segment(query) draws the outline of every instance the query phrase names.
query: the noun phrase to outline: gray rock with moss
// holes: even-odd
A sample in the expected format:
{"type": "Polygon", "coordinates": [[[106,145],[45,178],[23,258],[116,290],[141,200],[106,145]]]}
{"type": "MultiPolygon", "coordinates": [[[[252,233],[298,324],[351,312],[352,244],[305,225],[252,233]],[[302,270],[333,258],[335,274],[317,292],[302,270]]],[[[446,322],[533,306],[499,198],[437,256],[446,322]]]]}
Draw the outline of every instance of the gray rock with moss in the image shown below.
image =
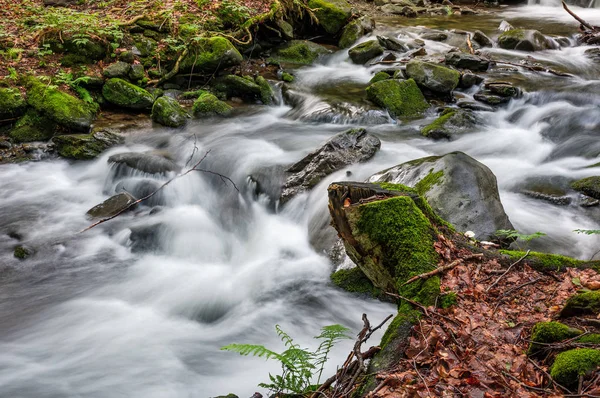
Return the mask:
{"type": "Polygon", "coordinates": [[[593,198],[600,199],[600,176],[593,176],[589,177],[575,181],[570,185],[573,189],[593,198]]]}
{"type": "Polygon", "coordinates": [[[459,52],[452,52],[445,55],[445,60],[446,64],[460,69],[468,69],[472,71],[487,71],[491,62],[486,59],[476,55],[459,52]]]}
{"type": "Polygon", "coordinates": [[[229,115],[233,109],[230,105],[220,100],[214,95],[210,93],[206,92],[201,94],[198,98],[194,103],[192,109],[194,117],[198,118],[202,118],[218,116],[223,117],[229,115]]]}
{"type": "Polygon", "coordinates": [[[314,10],[314,13],[323,29],[330,34],[337,34],[346,24],[352,13],[352,6],[345,0],[308,0],[308,7],[314,10]]]}
{"type": "Polygon", "coordinates": [[[344,27],[342,34],[340,38],[338,46],[341,48],[348,48],[350,47],[363,36],[367,34],[372,32],[375,28],[375,22],[372,18],[365,16],[354,20],[344,27]]]}
{"type": "Polygon", "coordinates": [[[475,127],[476,123],[476,119],[473,113],[465,110],[452,108],[446,108],[438,118],[431,123],[421,128],[421,134],[426,137],[436,139],[450,139],[459,134],[465,133],[475,127]]]}
{"type": "Polygon", "coordinates": [[[381,81],[371,84],[366,90],[368,99],[378,105],[388,110],[391,116],[395,118],[408,117],[415,117],[421,115],[429,106],[423,95],[414,80],[411,79],[404,81],[394,79],[381,81]]]}
{"type": "Polygon", "coordinates": [[[13,141],[18,143],[40,141],[46,141],[53,137],[59,130],[59,127],[57,123],[47,117],[32,109],[30,109],[26,114],[17,121],[13,129],[9,131],[9,135],[13,141]]]}
{"type": "Polygon", "coordinates": [[[107,78],[127,78],[128,75],[132,66],[128,62],[118,61],[106,67],[103,71],[103,75],[107,78]]]}
{"type": "Polygon", "coordinates": [[[225,94],[227,98],[237,97],[245,100],[254,101],[261,98],[262,90],[260,86],[256,83],[252,77],[248,76],[244,77],[235,75],[227,75],[227,76],[217,79],[212,86],[214,90],[225,94]]]}
{"type": "Polygon", "coordinates": [[[89,134],[61,135],[53,137],[52,141],[59,156],[70,159],[79,160],[88,160],[93,159],[109,148],[122,143],[124,139],[117,133],[109,129],[100,129],[89,134]]]}
{"type": "Polygon", "coordinates": [[[177,100],[166,96],[162,96],[155,101],[152,110],[152,119],[156,122],[165,126],[172,127],[180,127],[186,124],[189,115],[181,106],[177,100]]]}
{"type": "Polygon", "coordinates": [[[25,100],[18,89],[14,88],[0,88],[0,120],[13,118],[21,116],[25,111],[27,104],[25,100]]]}
{"type": "Polygon", "coordinates": [[[414,188],[420,194],[424,196],[439,216],[450,223],[459,231],[474,231],[476,239],[485,240],[492,238],[497,230],[509,230],[514,228],[505,212],[499,196],[496,178],[489,168],[462,152],[454,152],[441,156],[435,156],[413,160],[380,172],[369,178],[369,182],[402,184],[414,188]]]}
{"type": "Polygon", "coordinates": [[[93,104],[89,104],[67,93],[60,91],[41,82],[36,79],[30,79],[28,83],[27,99],[27,103],[39,112],[65,128],[76,131],[89,131],[97,112],[97,105],[93,104]]]}
{"type": "Polygon", "coordinates": [[[262,103],[266,105],[272,105],[275,101],[275,95],[273,90],[271,86],[267,80],[263,76],[259,76],[255,78],[255,83],[259,86],[260,90],[260,99],[262,103]]]}
{"type": "Polygon", "coordinates": [[[388,73],[381,71],[379,72],[378,72],[374,75],[373,76],[370,81],[371,84],[381,81],[390,79],[392,76],[391,77],[388,73]]]}
{"type": "Polygon", "coordinates": [[[293,40],[276,49],[273,53],[269,60],[273,62],[282,63],[286,63],[302,65],[309,65],[316,61],[320,56],[331,53],[331,51],[320,45],[309,41],[297,40],[293,40]]]}
{"type": "Polygon", "coordinates": [[[473,34],[472,40],[477,43],[482,47],[492,47],[494,46],[494,42],[489,37],[479,30],[475,30],[473,34]]]}
{"type": "Polygon", "coordinates": [[[290,167],[286,171],[291,174],[286,179],[280,198],[281,203],[285,203],[298,194],[310,190],[328,175],[351,164],[364,162],[372,158],[380,148],[381,144],[380,140],[370,134],[364,129],[353,129],[341,133],[333,137],[321,147],[290,167]]]}
{"type": "Polygon", "coordinates": [[[410,78],[414,79],[418,86],[425,88],[435,93],[448,95],[458,86],[460,79],[460,73],[457,71],[441,65],[437,64],[413,59],[407,64],[406,73],[410,78]]]}
{"type": "Polygon", "coordinates": [[[498,44],[500,48],[507,49],[511,49],[531,52],[558,48],[554,41],[548,38],[538,31],[536,30],[512,29],[501,34],[498,39],[498,44]]]}
{"type": "Polygon", "coordinates": [[[409,4],[387,4],[381,7],[381,11],[388,14],[400,15],[406,17],[413,18],[417,16],[417,13],[411,2],[406,2],[409,4]]]}
{"type": "Polygon", "coordinates": [[[243,57],[228,39],[220,36],[209,38],[203,38],[195,41],[190,45],[188,54],[184,57],[180,63],[180,72],[191,72],[193,70],[197,72],[208,72],[213,73],[226,68],[238,65],[243,61],[243,57]]]}
{"type": "Polygon", "coordinates": [[[352,47],[349,51],[349,56],[353,63],[358,64],[364,64],[375,57],[376,57],[384,53],[384,49],[377,40],[371,40],[352,47]]]}
{"type": "Polygon", "coordinates": [[[95,206],[87,211],[86,215],[91,219],[112,217],[121,212],[133,209],[133,204],[137,199],[127,192],[123,192],[115,195],[106,200],[102,203],[95,206]]]}
{"type": "Polygon", "coordinates": [[[119,174],[127,168],[143,172],[149,174],[164,174],[172,172],[179,172],[181,169],[175,162],[159,153],[154,153],[150,152],[146,153],[134,152],[128,152],[109,156],[108,163],[117,167],[116,173],[119,174]]]}
{"type": "Polygon", "coordinates": [[[122,79],[116,78],[108,80],[103,87],[102,91],[103,97],[110,103],[125,108],[139,110],[147,110],[151,108],[155,99],[149,92],[122,79]]]}

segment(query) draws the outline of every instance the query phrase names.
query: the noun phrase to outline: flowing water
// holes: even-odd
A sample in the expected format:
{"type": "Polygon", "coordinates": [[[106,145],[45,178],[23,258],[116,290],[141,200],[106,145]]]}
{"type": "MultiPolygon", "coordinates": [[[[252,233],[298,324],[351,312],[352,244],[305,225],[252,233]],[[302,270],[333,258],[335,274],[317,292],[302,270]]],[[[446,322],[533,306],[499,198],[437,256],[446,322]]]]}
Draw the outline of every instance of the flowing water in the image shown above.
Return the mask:
{"type": "MultiPolygon", "coordinates": [[[[462,150],[490,167],[496,175],[505,209],[516,228],[526,233],[543,230],[548,236],[532,243],[532,247],[589,259],[598,248],[599,238],[574,234],[573,229],[597,229],[598,209],[577,206],[557,206],[521,194],[521,189],[534,187],[577,197],[567,189],[570,180],[600,174],[597,157],[600,153],[600,67],[582,54],[587,47],[571,47],[531,54],[488,48],[488,55],[516,61],[532,56],[542,64],[574,74],[566,77],[497,68],[489,72],[490,77],[512,81],[526,89],[524,97],[495,112],[478,112],[482,123],[477,130],[448,143],[422,139],[417,128],[435,116],[433,111],[423,120],[398,125],[364,99],[364,89],[376,67],[366,68],[347,63],[347,51],[340,51],[318,65],[299,70],[293,92],[295,106],[246,107],[234,119],[193,122],[180,132],[143,126],[127,134],[127,143],[90,162],[72,163],[55,159],[0,166],[0,335],[0,397],[48,398],[69,397],[206,397],[233,392],[245,398],[257,390],[256,384],[278,369],[277,364],[219,351],[220,346],[234,342],[250,342],[281,349],[273,327],[278,323],[304,346],[315,347],[313,337],[324,324],[341,323],[358,332],[362,312],[375,323],[395,311],[390,304],[360,299],[332,288],[327,279],[333,267],[324,252],[332,232],[327,229],[326,186],[334,180],[363,180],[375,172],[414,158],[462,150]],[[311,193],[298,196],[277,213],[267,195],[255,195],[247,176],[291,164],[349,125],[364,125],[382,141],[382,149],[372,161],[337,172],[318,185],[311,193]],[[202,167],[231,177],[241,192],[214,176],[197,172],[180,178],[167,187],[150,207],[146,206],[82,234],[76,233],[88,224],[84,212],[128,184],[150,180],[163,181],[172,177],[119,172],[108,165],[107,158],[117,152],[157,150],[168,153],[182,166],[210,151],[202,167]],[[14,258],[11,251],[20,240],[35,250],[35,255],[23,262],[14,258]]],[[[416,20],[415,24],[452,28],[481,29],[492,35],[503,17],[518,26],[535,27],[547,34],[570,35],[577,25],[559,7],[529,6],[505,10],[501,15],[416,20]]],[[[390,19],[378,28],[383,32],[417,37],[420,28],[400,28],[400,22],[390,19]]],[[[352,341],[337,346],[327,372],[331,373],[345,358],[352,341]]],[[[576,9],[583,18],[600,25],[600,11],[576,9]]],[[[427,42],[429,53],[445,50],[443,43],[427,42]]],[[[460,94],[469,99],[473,89],[460,94]]]]}

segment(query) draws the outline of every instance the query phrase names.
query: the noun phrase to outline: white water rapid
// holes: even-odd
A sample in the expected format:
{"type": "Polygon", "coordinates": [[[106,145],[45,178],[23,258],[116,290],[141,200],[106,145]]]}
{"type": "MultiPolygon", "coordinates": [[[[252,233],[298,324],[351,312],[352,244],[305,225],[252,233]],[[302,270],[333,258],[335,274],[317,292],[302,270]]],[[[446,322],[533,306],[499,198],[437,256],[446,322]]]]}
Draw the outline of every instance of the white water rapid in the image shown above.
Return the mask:
{"type": "MultiPolygon", "coordinates": [[[[297,71],[297,80],[292,87],[301,99],[296,106],[248,107],[236,118],[206,122],[192,122],[183,130],[141,129],[128,133],[126,144],[112,149],[94,161],[73,163],[56,159],[0,166],[0,397],[13,398],[156,398],[209,397],[233,392],[244,398],[261,389],[255,386],[278,368],[277,364],[218,350],[222,346],[233,342],[262,344],[277,350],[282,348],[273,328],[278,323],[304,346],[315,347],[314,337],[325,324],[341,323],[359,331],[362,312],[376,323],[395,310],[392,305],[354,297],[331,286],[328,280],[333,267],[318,243],[327,225],[326,186],[334,180],[363,180],[380,170],[415,158],[461,150],[483,162],[496,174],[506,212],[517,229],[525,233],[541,231],[548,235],[532,243],[532,248],[588,258],[598,250],[599,238],[572,233],[574,229],[597,229],[600,210],[576,205],[559,206],[523,195],[520,189],[538,185],[565,192],[573,179],[600,174],[600,167],[589,168],[600,154],[600,66],[584,56],[585,47],[572,47],[530,54],[488,48],[489,54],[504,54],[517,60],[532,56],[539,62],[571,73],[574,77],[496,70],[489,74],[524,86],[525,96],[494,112],[478,111],[482,123],[478,130],[453,141],[434,142],[421,137],[418,131],[424,120],[399,125],[364,100],[363,90],[375,69],[348,64],[346,50],[333,55],[322,64],[297,71]],[[310,193],[298,196],[277,213],[265,195],[253,197],[247,177],[251,174],[293,163],[351,124],[364,126],[383,141],[381,151],[368,163],[352,166],[331,175],[310,193]],[[241,190],[239,195],[228,183],[208,174],[193,173],[171,183],[156,202],[156,208],[143,207],[84,233],[77,233],[88,225],[84,212],[114,194],[120,182],[145,179],[166,180],[168,176],[116,175],[106,162],[110,155],[130,151],[160,150],[169,153],[182,167],[190,157],[196,140],[195,161],[210,149],[204,168],[229,176],[241,190]],[[13,258],[13,248],[20,240],[31,246],[36,253],[24,262],[13,258]]],[[[517,25],[531,23],[548,34],[574,32],[572,21],[558,8],[527,6],[489,17],[486,32],[492,35],[502,17],[517,25]]],[[[346,356],[353,342],[349,341],[336,347],[326,373],[331,374],[346,356]]],[[[418,30],[402,29],[390,22],[380,30],[417,36],[418,30]]],[[[588,10],[581,16],[600,26],[600,11],[588,10]]],[[[444,51],[442,43],[426,42],[428,51],[444,51]]],[[[461,94],[470,99],[473,90],[461,94]]]]}

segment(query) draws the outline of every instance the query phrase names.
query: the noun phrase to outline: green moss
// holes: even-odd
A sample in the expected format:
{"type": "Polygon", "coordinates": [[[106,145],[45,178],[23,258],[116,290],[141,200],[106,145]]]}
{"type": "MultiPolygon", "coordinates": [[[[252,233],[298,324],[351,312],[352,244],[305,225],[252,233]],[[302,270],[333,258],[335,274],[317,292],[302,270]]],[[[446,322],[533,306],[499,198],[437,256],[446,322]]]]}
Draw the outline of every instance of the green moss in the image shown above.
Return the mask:
{"type": "Polygon", "coordinates": [[[498,39],[498,43],[501,48],[512,49],[516,47],[518,43],[526,38],[525,32],[521,29],[513,29],[506,31],[500,35],[498,39]]]}
{"type": "Polygon", "coordinates": [[[380,182],[376,184],[378,185],[383,189],[391,190],[396,191],[408,193],[412,193],[416,194],[417,192],[415,189],[402,184],[398,184],[386,182],[380,182]]]}
{"type": "Polygon", "coordinates": [[[578,343],[589,344],[600,345],[600,334],[589,334],[584,336],[583,336],[575,341],[578,343]]]}
{"type": "Polygon", "coordinates": [[[157,99],[154,104],[152,110],[152,119],[156,122],[165,126],[172,127],[178,127],[183,126],[187,122],[188,114],[175,99],[164,96],[157,99]]]}
{"type": "Polygon", "coordinates": [[[294,76],[286,72],[283,72],[282,75],[282,79],[284,82],[291,83],[294,81],[294,76]]]}
{"type": "Polygon", "coordinates": [[[566,351],[558,354],[551,368],[550,373],[553,379],[560,384],[569,387],[577,385],[579,377],[595,370],[600,366],[600,350],[584,348],[566,351]]]}
{"type": "Polygon", "coordinates": [[[208,93],[204,93],[194,102],[193,107],[193,112],[194,116],[200,118],[214,116],[226,116],[231,113],[233,108],[225,102],[219,100],[215,95],[208,93]]]}
{"type": "Polygon", "coordinates": [[[342,29],[352,14],[351,5],[345,0],[309,0],[308,5],[313,10],[315,15],[319,21],[319,23],[325,30],[328,34],[336,34],[342,29]]]}
{"type": "Polygon", "coordinates": [[[393,80],[386,80],[377,82],[369,86],[366,91],[368,99],[380,106],[386,108],[392,117],[415,117],[421,115],[429,106],[422,93],[417,86],[413,78],[405,81],[393,80]]]}
{"type": "Polygon", "coordinates": [[[27,248],[23,246],[19,245],[20,246],[15,247],[14,252],[14,257],[22,260],[27,258],[28,257],[32,254],[30,250],[27,248]]]}
{"type": "Polygon", "coordinates": [[[43,114],[57,123],[69,129],[80,131],[85,131],[89,130],[94,119],[98,108],[96,104],[92,105],[85,102],[73,96],[42,83],[38,80],[33,78],[28,81],[29,87],[27,93],[27,103],[39,112],[43,114]]]}
{"type": "Polygon", "coordinates": [[[384,53],[384,48],[379,44],[378,40],[370,40],[357,45],[351,48],[348,53],[351,60],[356,64],[364,64],[373,58],[384,53]]]}
{"type": "MultiPolygon", "coordinates": [[[[453,111],[451,112],[447,112],[440,116],[435,121],[421,129],[421,134],[426,137],[439,138],[435,136],[440,135],[439,131],[445,131],[444,127],[445,123],[449,121],[457,112],[453,111]]],[[[438,137],[441,138],[443,137],[438,137]]]]}
{"type": "Polygon", "coordinates": [[[440,170],[434,173],[432,169],[425,177],[418,182],[415,186],[416,191],[421,195],[425,195],[432,187],[440,182],[444,174],[443,170],[440,170]]]}
{"type": "Polygon", "coordinates": [[[188,72],[192,70],[212,73],[218,70],[233,66],[239,65],[243,60],[242,56],[229,40],[223,37],[218,36],[210,38],[202,38],[194,41],[189,47],[190,49],[188,55],[180,62],[180,72],[188,72]]]}
{"type": "Polygon", "coordinates": [[[350,269],[344,269],[334,272],[331,276],[332,283],[338,287],[352,293],[357,293],[363,295],[367,295],[368,297],[377,298],[382,295],[381,289],[376,288],[361,270],[357,267],[350,269]]]}
{"type": "Polygon", "coordinates": [[[597,199],[600,199],[600,176],[593,176],[572,182],[571,187],[575,190],[584,193],[584,194],[597,199]]]}
{"type": "Polygon", "coordinates": [[[221,92],[226,93],[227,98],[236,97],[248,100],[255,100],[261,97],[262,91],[261,87],[257,84],[254,81],[251,77],[244,77],[233,75],[228,75],[217,80],[213,86],[214,90],[221,92]]]}
{"type": "Polygon", "coordinates": [[[528,351],[528,355],[533,355],[542,350],[544,346],[538,343],[548,344],[562,341],[582,334],[581,330],[573,328],[559,322],[538,322],[532,330],[531,341],[528,351]]]}
{"type": "Polygon", "coordinates": [[[268,105],[273,104],[274,100],[274,93],[270,85],[266,79],[262,76],[258,76],[255,80],[256,84],[260,87],[260,98],[263,104],[268,105]]]}
{"type": "Polygon", "coordinates": [[[445,309],[449,308],[457,304],[457,294],[454,292],[450,292],[440,295],[438,301],[438,307],[445,309]]]}
{"type": "Polygon", "coordinates": [[[18,89],[8,88],[0,88],[0,119],[7,119],[17,117],[23,114],[27,105],[25,100],[18,89]]]}
{"type": "Polygon", "coordinates": [[[14,142],[20,143],[24,142],[43,141],[49,140],[58,130],[58,126],[55,122],[33,110],[29,110],[24,116],[17,121],[14,128],[10,131],[9,135],[14,142]]]}
{"type": "Polygon", "coordinates": [[[392,321],[386,330],[381,340],[380,346],[383,350],[388,344],[396,339],[401,335],[404,336],[402,332],[408,324],[412,327],[418,320],[421,316],[420,312],[416,310],[411,310],[404,312],[399,312],[392,321]]]}
{"type": "Polygon", "coordinates": [[[388,73],[384,72],[380,71],[382,72],[378,72],[371,78],[370,83],[371,84],[381,81],[390,79],[391,77],[388,73]]]}
{"type": "Polygon", "coordinates": [[[154,98],[149,92],[126,81],[118,78],[112,78],[107,81],[102,89],[102,93],[105,99],[112,104],[126,108],[143,110],[144,109],[149,109],[153,106],[154,98]]]}
{"type": "Polygon", "coordinates": [[[57,153],[62,157],[77,160],[89,160],[95,158],[108,148],[122,142],[122,138],[115,134],[103,131],[88,134],[62,135],[55,136],[52,140],[56,148],[57,153]]]}
{"type": "Polygon", "coordinates": [[[414,79],[418,86],[427,88],[429,90],[436,93],[447,94],[451,93],[458,85],[460,80],[460,73],[453,69],[437,64],[413,59],[407,64],[406,71],[407,75],[411,78],[414,79]]]}
{"type": "Polygon", "coordinates": [[[180,95],[180,98],[185,99],[196,99],[200,97],[202,95],[209,92],[202,90],[194,90],[196,91],[192,91],[186,92],[180,95]]]}
{"type": "Polygon", "coordinates": [[[600,314],[600,291],[590,291],[588,292],[578,293],[569,298],[561,312],[560,316],[566,317],[578,315],[584,315],[591,314],[595,315],[600,314]]]}
{"type": "Polygon", "coordinates": [[[348,48],[354,44],[364,33],[363,23],[362,19],[355,19],[344,27],[339,43],[339,48],[348,48]]]}
{"type": "Polygon", "coordinates": [[[313,63],[321,55],[329,53],[327,49],[315,43],[309,41],[293,40],[286,44],[284,47],[277,49],[270,59],[271,62],[282,63],[288,63],[302,65],[308,65],[313,63]]]}
{"type": "MultiPolygon", "coordinates": [[[[530,252],[527,256],[525,260],[529,265],[538,270],[546,270],[563,271],[566,267],[577,268],[596,267],[596,262],[588,262],[561,255],[535,252],[530,252]]],[[[516,261],[526,255],[526,251],[499,250],[500,253],[509,257],[510,261],[516,261]]]]}

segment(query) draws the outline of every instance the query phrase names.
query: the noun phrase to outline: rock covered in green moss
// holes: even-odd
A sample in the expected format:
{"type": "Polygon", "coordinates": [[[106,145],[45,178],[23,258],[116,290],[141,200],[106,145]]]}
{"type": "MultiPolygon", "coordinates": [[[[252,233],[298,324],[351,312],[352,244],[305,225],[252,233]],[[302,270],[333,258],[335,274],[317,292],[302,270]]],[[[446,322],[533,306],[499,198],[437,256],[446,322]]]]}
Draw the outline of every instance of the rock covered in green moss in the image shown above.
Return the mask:
{"type": "Polygon", "coordinates": [[[180,62],[180,72],[189,72],[193,70],[197,72],[208,72],[213,73],[219,70],[238,65],[243,61],[243,57],[228,39],[220,36],[209,38],[204,38],[191,42],[187,56],[180,62]]]}
{"type": "Polygon", "coordinates": [[[429,106],[422,93],[413,79],[403,81],[395,80],[388,80],[380,81],[370,85],[366,90],[368,99],[378,105],[388,110],[391,116],[395,118],[408,117],[415,117],[421,115],[429,106]]]}
{"type": "Polygon", "coordinates": [[[134,45],[135,46],[133,50],[134,54],[136,54],[142,57],[148,57],[153,56],[156,51],[158,45],[156,41],[152,39],[146,37],[142,35],[133,35],[134,45]]]}
{"type": "Polygon", "coordinates": [[[418,86],[426,88],[434,93],[445,94],[449,94],[458,86],[460,78],[460,73],[457,71],[438,64],[416,60],[413,59],[407,64],[406,73],[410,78],[414,79],[418,86]]]}
{"type": "Polygon", "coordinates": [[[380,148],[381,144],[380,140],[368,133],[364,128],[350,130],[340,133],[333,137],[318,149],[312,152],[286,170],[290,174],[284,184],[280,198],[280,203],[284,204],[297,194],[310,190],[328,175],[349,165],[366,161],[372,158],[380,148]]]}
{"type": "Polygon", "coordinates": [[[78,131],[87,131],[89,130],[97,112],[97,106],[85,102],[69,94],[43,83],[36,79],[30,79],[28,83],[27,99],[27,103],[39,112],[67,129],[78,131]]]}
{"type": "Polygon", "coordinates": [[[583,333],[580,329],[573,328],[559,322],[539,322],[532,328],[531,342],[528,351],[528,355],[534,355],[544,348],[543,344],[549,344],[558,342],[575,337],[583,333]],[[543,343],[541,344],[535,344],[537,343],[543,343]]]}
{"type": "Polygon", "coordinates": [[[287,83],[291,83],[295,80],[293,75],[289,73],[285,72],[283,72],[281,76],[281,79],[285,82],[287,83]]]}
{"type": "Polygon", "coordinates": [[[275,23],[279,31],[281,32],[282,36],[285,40],[293,40],[294,38],[294,29],[292,25],[286,21],[280,18],[275,21],[275,23]]]}
{"type": "Polygon", "coordinates": [[[29,110],[25,115],[18,120],[14,127],[9,133],[9,135],[13,141],[18,143],[38,141],[45,141],[50,139],[59,131],[59,127],[57,123],[34,110],[29,110]]]}
{"type": "Polygon", "coordinates": [[[274,103],[275,97],[274,91],[268,81],[262,76],[257,76],[254,82],[259,86],[260,90],[260,98],[262,103],[266,105],[270,105],[274,103]]]}
{"type": "Polygon", "coordinates": [[[445,55],[445,64],[461,69],[468,69],[472,71],[487,71],[490,65],[490,61],[484,58],[480,57],[476,55],[459,52],[451,52],[445,55]]]}
{"type": "Polygon", "coordinates": [[[162,96],[156,100],[152,108],[152,119],[156,122],[165,126],[172,127],[180,127],[185,125],[189,116],[185,110],[181,106],[177,100],[166,96],[162,96]]]}
{"type": "Polygon", "coordinates": [[[61,40],[57,38],[50,39],[44,42],[44,44],[49,44],[52,51],[56,53],[65,53],[79,56],[83,59],[87,59],[89,64],[90,61],[95,61],[104,59],[108,54],[108,42],[99,38],[95,38],[90,36],[81,36],[76,39],[68,38],[61,40]]]}
{"type": "Polygon", "coordinates": [[[572,183],[571,186],[574,190],[581,192],[588,196],[592,197],[596,199],[600,199],[600,176],[593,176],[578,180],[572,183]]]}
{"type": "Polygon", "coordinates": [[[362,43],[353,47],[349,51],[349,56],[353,63],[358,64],[364,64],[368,61],[377,56],[383,54],[384,49],[377,40],[371,40],[362,43]]]}
{"type": "Polygon", "coordinates": [[[142,80],[145,76],[145,73],[144,66],[140,64],[133,64],[128,74],[129,79],[134,82],[138,82],[142,80]]]}
{"type": "Polygon", "coordinates": [[[12,88],[0,88],[0,120],[13,118],[18,117],[24,113],[26,108],[27,104],[25,100],[18,89],[12,88]]]}
{"type": "Polygon", "coordinates": [[[214,90],[224,93],[227,98],[238,97],[247,100],[255,100],[261,97],[261,87],[249,76],[244,77],[235,75],[228,75],[217,80],[213,85],[214,90]]]}
{"type": "Polygon", "coordinates": [[[381,297],[382,293],[381,289],[376,288],[364,273],[357,267],[349,269],[342,269],[335,272],[330,276],[333,284],[342,289],[352,293],[356,293],[362,295],[372,298],[377,298],[381,297]]]}
{"type": "Polygon", "coordinates": [[[102,92],[105,99],[110,103],[124,108],[140,110],[146,110],[151,108],[155,98],[147,91],[122,79],[116,78],[112,78],[107,81],[103,87],[102,92]]]}
{"type": "Polygon", "coordinates": [[[449,139],[458,134],[462,133],[475,126],[476,121],[474,115],[470,112],[460,109],[448,108],[435,120],[431,123],[421,128],[421,134],[426,137],[436,139],[449,139]]]}
{"type": "Polygon", "coordinates": [[[585,348],[579,348],[566,351],[559,354],[558,353],[549,373],[556,382],[566,387],[576,386],[580,377],[596,370],[600,365],[600,350],[585,348]]]}
{"type": "Polygon", "coordinates": [[[192,108],[194,116],[197,118],[201,118],[217,116],[226,116],[230,114],[233,109],[231,106],[224,102],[219,100],[215,95],[208,93],[203,93],[194,103],[192,108]]]}
{"type": "Polygon", "coordinates": [[[77,160],[88,160],[93,159],[109,148],[123,142],[123,138],[115,132],[108,129],[101,129],[90,134],[61,135],[55,136],[52,140],[57,152],[62,157],[77,160]]]}
{"type": "Polygon", "coordinates": [[[590,267],[600,269],[600,261],[584,261],[561,255],[548,253],[543,253],[530,251],[528,255],[526,251],[500,250],[500,253],[509,257],[509,261],[512,262],[516,261],[522,258],[527,254],[526,261],[532,268],[542,271],[563,271],[566,267],[579,268],[588,268],[590,267]]]}
{"type": "Polygon", "coordinates": [[[13,253],[14,257],[18,259],[23,260],[27,258],[33,254],[33,251],[25,246],[21,245],[17,245],[14,249],[13,253]]]}
{"type": "Polygon", "coordinates": [[[320,24],[328,34],[337,34],[346,24],[352,13],[351,5],[345,0],[309,0],[308,5],[310,8],[315,10],[314,13],[320,24]]]}
{"type": "Polygon", "coordinates": [[[106,67],[103,71],[103,75],[107,78],[126,78],[130,72],[131,66],[128,62],[118,61],[106,67]]]}
{"type": "Polygon", "coordinates": [[[122,192],[111,197],[99,204],[88,210],[86,214],[90,219],[111,217],[126,209],[129,210],[133,209],[132,205],[137,199],[127,192],[122,192]]]}
{"type": "Polygon", "coordinates": [[[331,51],[320,45],[309,41],[301,40],[293,40],[275,50],[269,61],[280,63],[286,63],[302,65],[307,65],[311,64],[315,61],[322,55],[331,53],[331,51]]]}
{"type": "Polygon", "coordinates": [[[578,293],[569,298],[566,303],[560,314],[561,317],[567,317],[579,315],[596,315],[600,314],[600,291],[590,291],[588,292],[578,293]]]}
{"type": "Polygon", "coordinates": [[[381,81],[390,79],[392,76],[391,77],[388,73],[381,71],[379,72],[378,72],[371,78],[370,83],[371,84],[381,81]]]}
{"type": "Polygon", "coordinates": [[[501,34],[498,39],[498,44],[500,48],[532,52],[557,48],[553,41],[545,36],[537,30],[511,29],[501,34]]]}
{"type": "Polygon", "coordinates": [[[369,182],[401,184],[414,188],[420,194],[424,196],[437,214],[460,231],[473,231],[478,240],[487,240],[494,236],[496,231],[502,229],[514,229],[505,212],[499,195],[496,178],[490,169],[476,160],[461,152],[453,152],[445,155],[422,158],[406,162],[375,174],[369,178],[369,182]]]}
{"type": "Polygon", "coordinates": [[[585,344],[589,344],[600,345],[600,334],[594,333],[596,334],[591,334],[585,335],[578,339],[577,338],[577,343],[585,344]]]}
{"type": "Polygon", "coordinates": [[[348,48],[350,47],[363,36],[371,32],[375,29],[375,22],[372,18],[365,16],[354,20],[345,26],[342,33],[338,46],[341,48],[348,48]]]}

